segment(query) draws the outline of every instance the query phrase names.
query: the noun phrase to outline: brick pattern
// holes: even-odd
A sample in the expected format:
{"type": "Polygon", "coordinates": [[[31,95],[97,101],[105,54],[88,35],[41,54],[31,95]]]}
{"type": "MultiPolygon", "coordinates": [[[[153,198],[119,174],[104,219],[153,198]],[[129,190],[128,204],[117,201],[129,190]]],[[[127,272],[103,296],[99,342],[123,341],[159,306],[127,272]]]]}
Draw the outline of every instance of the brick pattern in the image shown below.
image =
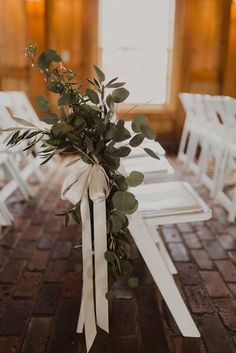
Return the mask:
{"type": "MultiPolygon", "coordinates": [[[[184,179],[193,183],[199,192],[213,208],[213,219],[207,222],[194,222],[190,224],[167,225],[159,228],[161,235],[177,268],[176,282],[201,333],[201,339],[182,337],[156,286],[136,247],[132,244],[132,252],[134,256],[134,275],[139,276],[140,284],[138,290],[131,290],[124,281],[119,282],[115,288],[117,299],[110,303],[110,336],[100,329],[90,353],[116,353],[120,352],[145,353],[231,353],[236,351],[236,248],[235,244],[236,234],[236,225],[229,225],[224,211],[210,200],[192,176],[184,175],[184,179]]],[[[36,190],[37,197],[31,199],[28,204],[17,205],[16,214],[16,223],[1,234],[0,249],[0,353],[85,353],[84,335],[75,334],[81,297],[82,275],[74,270],[75,265],[81,262],[81,252],[73,248],[81,238],[81,227],[73,224],[66,228],[62,225],[61,220],[55,217],[53,213],[67,206],[60,199],[61,173],[57,173],[36,190]]],[[[181,175],[181,167],[174,161],[175,166],[181,175]]]]}

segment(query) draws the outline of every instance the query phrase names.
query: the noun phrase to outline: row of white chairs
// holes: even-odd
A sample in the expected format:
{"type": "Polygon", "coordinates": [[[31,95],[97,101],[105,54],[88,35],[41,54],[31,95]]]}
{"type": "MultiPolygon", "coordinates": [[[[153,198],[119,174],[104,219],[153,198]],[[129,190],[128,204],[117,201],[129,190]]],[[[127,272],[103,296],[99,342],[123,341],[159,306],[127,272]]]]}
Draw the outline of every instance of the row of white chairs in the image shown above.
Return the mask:
{"type": "Polygon", "coordinates": [[[178,158],[184,165],[186,169],[192,171],[199,179],[202,184],[207,187],[212,197],[228,211],[228,220],[234,223],[236,215],[236,118],[236,101],[234,98],[225,96],[216,96],[188,93],[181,93],[179,97],[185,111],[186,116],[178,154],[178,158]]]}
{"type": "MultiPolygon", "coordinates": [[[[44,174],[40,163],[43,161],[36,155],[38,146],[36,145],[34,150],[27,153],[22,150],[27,146],[25,142],[10,149],[6,148],[5,143],[6,134],[10,134],[1,132],[0,135],[0,227],[9,225],[14,222],[14,218],[8,207],[9,201],[11,199],[15,200],[15,195],[20,196],[21,199],[28,201],[32,193],[32,189],[30,185],[32,178],[40,184],[44,179],[44,174]]],[[[3,92],[0,92],[0,129],[12,128],[18,124],[11,117],[18,117],[33,122],[39,122],[39,118],[33,108],[25,93],[21,91],[7,91],[3,92]]]]}

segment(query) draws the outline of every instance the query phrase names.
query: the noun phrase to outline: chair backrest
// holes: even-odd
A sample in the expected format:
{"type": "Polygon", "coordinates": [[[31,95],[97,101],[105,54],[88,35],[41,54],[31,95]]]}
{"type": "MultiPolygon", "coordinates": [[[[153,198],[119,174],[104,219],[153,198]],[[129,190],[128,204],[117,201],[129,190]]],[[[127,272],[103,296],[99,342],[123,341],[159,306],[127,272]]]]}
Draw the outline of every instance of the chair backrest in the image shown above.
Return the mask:
{"type": "Polygon", "coordinates": [[[6,93],[8,93],[11,101],[11,107],[13,114],[17,117],[23,118],[32,122],[38,122],[39,118],[31,104],[26,94],[22,91],[10,91],[6,93]]]}

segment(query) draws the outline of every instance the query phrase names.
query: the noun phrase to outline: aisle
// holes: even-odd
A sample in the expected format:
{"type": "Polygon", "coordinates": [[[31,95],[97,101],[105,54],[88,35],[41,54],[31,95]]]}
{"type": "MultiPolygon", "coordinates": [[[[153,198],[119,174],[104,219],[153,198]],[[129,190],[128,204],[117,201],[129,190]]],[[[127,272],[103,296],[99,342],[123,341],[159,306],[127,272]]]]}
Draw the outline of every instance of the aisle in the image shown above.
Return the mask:
{"type": "MultiPolygon", "coordinates": [[[[236,304],[235,300],[236,290],[236,226],[228,225],[224,211],[207,199],[214,209],[213,219],[209,222],[168,226],[162,227],[162,236],[176,263],[179,273],[177,281],[199,328],[202,334],[202,339],[181,338],[159,294],[145,265],[134,246],[135,264],[134,272],[140,278],[140,287],[134,292],[121,283],[117,289],[117,299],[110,305],[110,323],[111,333],[109,337],[100,331],[91,353],[168,353],[172,352],[181,353],[189,352],[232,353],[236,351],[236,304]]],[[[81,253],[73,248],[78,242],[81,234],[76,224],[65,228],[60,219],[52,214],[66,206],[60,201],[59,196],[62,175],[56,170],[36,192],[36,196],[27,204],[16,205],[14,212],[18,214],[15,226],[5,230],[1,236],[0,249],[0,353],[85,353],[83,338],[75,333],[81,294],[81,274],[74,272],[74,265],[81,261],[81,253]]],[[[198,183],[190,176],[184,176],[179,164],[173,161],[181,179],[186,179],[195,186],[205,200],[207,196],[203,189],[198,189],[198,183]]]]}

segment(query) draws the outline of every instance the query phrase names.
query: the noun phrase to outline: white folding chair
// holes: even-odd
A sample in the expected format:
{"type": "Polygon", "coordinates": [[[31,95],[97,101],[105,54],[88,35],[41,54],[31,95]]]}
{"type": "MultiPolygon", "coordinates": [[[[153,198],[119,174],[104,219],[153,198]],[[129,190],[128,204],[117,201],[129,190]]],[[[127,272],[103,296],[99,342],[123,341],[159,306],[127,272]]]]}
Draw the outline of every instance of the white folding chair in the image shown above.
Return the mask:
{"type": "MultiPolygon", "coordinates": [[[[32,174],[36,179],[37,181],[42,182],[44,179],[44,175],[40,169],[39,165],[41,160],[37,157],[36,158],[30,153],[28,154],[22,151],[27,145],[24,141],[10,150],[7,150],[12,153],[12,156],[15,156],[26,164],[23,174],[24,180],[27,180],[32,174]]],[[[10,128],[17,125],[11,117],[11,115],[8,109],[12,107],[11,103],[12,104],[8,94],[5,92],[0,92],[0,128],[10,128]]]]}

